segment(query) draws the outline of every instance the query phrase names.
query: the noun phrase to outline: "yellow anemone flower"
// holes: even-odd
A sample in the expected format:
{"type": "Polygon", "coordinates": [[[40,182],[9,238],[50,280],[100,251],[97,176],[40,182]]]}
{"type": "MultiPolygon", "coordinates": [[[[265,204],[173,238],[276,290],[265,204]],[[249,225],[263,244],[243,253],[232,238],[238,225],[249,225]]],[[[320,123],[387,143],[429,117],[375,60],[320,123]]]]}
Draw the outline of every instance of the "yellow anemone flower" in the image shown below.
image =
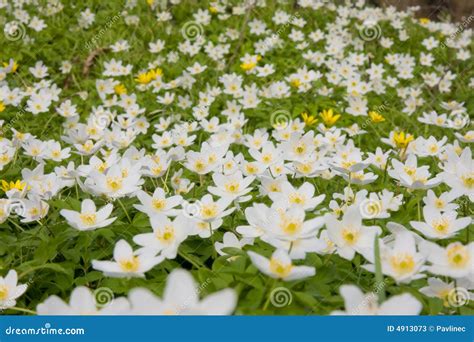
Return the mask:
{"type": "Polygon", "coordinates": [[[15,182],[12,181],[8,182],[4,180],[1,180],[1,189],[5,192],[10,191],[8,190],[16,189],[20,191],[21,191],[26,187],[26,183],[19,180],[18,180],[15,182]]]}
{"type": "Polygon", "coordinates": [[[334,115],[333,110],[331,109],[327,110],[323,110],[320,114],[320,118],[321,117],[326,126],[331,126],[335,124],[341,116],[342,115],[338,114],[334,115]]]}
{"type": "Polygon", "coordinates": [[[1,100],[0,103],[0,112],[3,112],[5,109],[6,108],[3,102],[1,100]]]}
{"type": "Polygon", "coordinates": [[[243,69],[245,71],[249,71],[256,67],[256,63],[252,62],[246,62],[248,63],[243,63],[240,65],[241,69],[243,69]]]}
{"type": "Polygon", "coordinates": [[[126,88],[123,84],[119,84],[114,87],[114,89],[115,93],[119,95],[124,94],[128,93],[126,88]]]}
{"type": "Polygon", "coordinates": [[[413,135],[400,131],[401,132],[395,132],[393,136],[393,140],[398,148],[402,149],[406,149],[406,148],[410,142],[414,140],[414,139],[413,135]]]}
{"type": "Polygon", "coordinates": [[[314,115],[310,115],[306,112],[302,112],[301,115],[305,124],[305,125],[310,126],[316,123],[318,120],[314,115]]]}
{"type": "Polygon", "coordinates": [[[377,123],[384,122],[385,120],[385,119],[382,115],[377,112],[373,111],[370,111],[368,114],[373,123],[377,123]]]}

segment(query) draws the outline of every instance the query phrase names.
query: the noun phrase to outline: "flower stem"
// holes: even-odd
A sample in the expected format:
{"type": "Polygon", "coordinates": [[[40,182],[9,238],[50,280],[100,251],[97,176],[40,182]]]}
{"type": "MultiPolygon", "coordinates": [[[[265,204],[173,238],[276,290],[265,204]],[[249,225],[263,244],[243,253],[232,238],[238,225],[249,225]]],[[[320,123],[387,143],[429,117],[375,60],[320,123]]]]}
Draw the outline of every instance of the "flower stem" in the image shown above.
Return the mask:
{"type": "Polygon", "coordinates": [[[125,213],[127,218],[130,224],[131,222],[132,224],[132,221],[128,213],[128,212],[125,207],[121,200],[118,197],[117,200],[120,205],[125,213]]]}
{"type": "Polygon", "coordinates": [[[21,312],[28,313],[33,315],[37,315],[37,312],[32,310],[16,307],[11,307],[7,308],[9,310],[13,310],[21,312]]]}

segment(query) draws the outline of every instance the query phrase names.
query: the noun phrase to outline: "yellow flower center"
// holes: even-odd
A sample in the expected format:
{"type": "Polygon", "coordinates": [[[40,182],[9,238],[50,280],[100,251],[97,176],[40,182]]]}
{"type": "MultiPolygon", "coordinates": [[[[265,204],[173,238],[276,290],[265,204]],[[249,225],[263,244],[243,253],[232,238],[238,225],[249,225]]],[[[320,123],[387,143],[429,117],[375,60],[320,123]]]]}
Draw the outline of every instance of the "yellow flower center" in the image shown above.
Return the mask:
{"type": "Polygon", "coordinates": [[[285,234],[289,235],[293,235],[298,233],[301,230],[302,226],[302,222],[301,222],[294,220],[284,220],[284,221],[280,226],[285,234]]]}
{"type": "Polygon", "coordinates": [[[121,189],[122,187],[122,179],[118,177],[107,177],[106,182],[107,185],[109,189],[113,191],[117,191],[121,189]]]}
{"type": "Polygon", "coordinates": [[[284,278],[288,276],[290,274],[292,267],[291,263],[286,265],[281,263],[280,261],[273,258],[271,258],[269,267],[271,272],[276,275],[280,278],[284,278]]]}
{"type": "Polygon", "coordinates": [[[201,214],[203,218],[208,219],[216,217],[218,213],[218,208],[216,204],[209,204],[207,205],[203,205],[203,207],[201,209],[201,214]]]}
{"type": "Polygon", "coordinates": [[[360,233],[350,228],[346,228],[342,230],[341,234],[344,241],[349,245],[354,245],[358,241],[360,233]]]}
{"type": "Polygon", "coordinates": [[[166,204],[166,203],[165,199],[154,199],[153,198],[152,203],[153,208],[159,211],[163,210],[165,208],[166,204]]]}
{"type": "Polygon", "coordinates": [[[441,234],[447,234],[450,226],[448,221],[446,219],[442,219],[438,221],[434,221],[432,225],[435,230],[441,234]]]}
{"type": "Polygon", "coordinates": [[[139,260],[137,256],[135,256],[130,259],[128,259],[122,260],[118,262],[122,270],[126,272],[134,272],[138,271],[140,265],[139,260]]]}
{"type": "Polygon", "coordinates": [[[175,232],[174,227],[170,225],[166,225],[163,230],[156,233],[157,238],[162,242],[168,244],[172,242],[174,240],[175,236],[175,232]]]}
{"type": "Polygon", "coordinates": [[[457,244],[447,249],[447,257],[450,264],[451,265],[456,268],[464,268],[468,263],[470,259],[470,256],[468,251],[466,247],[459,244],[457,244]]]}
{"type": "Polygon", "coordinates": [[[409,273],[413,271],[415,267],[415,262],[412,255],[406,254],[398,254],[393,256],[392,256],[390,260],[390,263],[394,271],[399,275],[404,275],[409,273]]]}
{"type": "Polygon", "coordinates": [[[9,290],[7,286],[3,285],[0,285],[0,300],[3,300],[1,301],[8,299],[9,290]]]}
{"type": "Polygon", "coordinates": [[[229,182],[231,183],[227,183],[225,186],[226,191],[232,193],[237,193],[239,191],[240,185],[238,182],[229,182]]]}
{"type": "Polygon", "coordinates": [[[81,214],[80,217],[81,221],[84,225],[91,226],[95,224],[96,222],[96,214],[81,214]]]}

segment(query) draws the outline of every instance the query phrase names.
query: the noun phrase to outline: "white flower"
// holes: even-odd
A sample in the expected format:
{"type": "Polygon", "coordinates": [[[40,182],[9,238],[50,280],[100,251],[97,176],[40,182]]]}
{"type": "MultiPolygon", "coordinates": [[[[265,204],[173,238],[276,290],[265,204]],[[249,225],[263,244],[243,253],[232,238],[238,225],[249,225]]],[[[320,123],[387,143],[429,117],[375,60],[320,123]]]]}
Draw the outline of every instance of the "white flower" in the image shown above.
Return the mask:
{"type": "Polygon", "coordinates": [[[269,276],[269,277],[281,279],[287,281],[297,280],[313,276],[315,275],[316,271],[315,267],[303,266],[296,266],[292,264],[292,261],[287,253],[282,250],[276,250],[272,255],[270,259],[268,259],[254,252],[249,251],[248,254],[253,264],[263,273],[269,276]]]}
{"type": "MultiPolygon", "coordinates": [[[[340,291],[345,303],[345,311],[333,311],[330,315],[419,315],[422,309],[422,304],[412,295],[407,293],[394,296],[386,300],[382,304],[378,304],[377,299],[377,293],[372,293],[364,294],[357,286],[351,285],[344,285],[340,287],[340,291]]],[[[383,291],[385,289],[378,289],[383,291]]]]}
{"type": "Polygon", "coordinates": [[[113,209],[113,205],[109,203],[98,211],[97,212],[95,203],[90,199],[85,199],[82,203],[80,212],[75,211],[66,209],[62,209],[60,213],[68,222],[71,226],[81,231],[92,230],[99,228],[105,227],[109,225],[116,220],[116,217],[110,218],[109,217],[113,209]]]}
{"type": "Polygon", "coordinates": [[[413,228],[425,235],[426,237],[436,239],[444,239],[452,237],[459,231],[467,227],[471,222],[471,217],[457,218],[457,211],[446,211],[443,213],[439,212],[436,208],[429,206],[425,206],[423,209],[423,215],[426,222],[412,221],[410,223],[413,228]]]}
{"type": "Polygon", "coordinates": [[[237,303],[237,296],[234,290],[230,289],[225,289],[209,295],[205,298],[199,301],[199,297],[209,283],[210,279],[199,285],[194,280],[190,273],[181,269],[176,269],[169,274],[164,292],[162,298],[159,298],[147,289],[141,288],[136,288],[130,291],[129,298],[132,308],[131,313],[134,315],[231,315],[235,308],[237,303]]]}
{"type": "Polygon", "coordinates": [[[148,271],[158,264],[162,262],[164,258],[163,256],[155,256],[156,252],[147,250],[140,254],[134,253],[131,246],[124,240],[121,240],[116,243],[113,253],[114,261],[103,261],[93,260],[92,265],[94,269],[104,272],[105,276],[116,277],[144,277],[144,273],[148,271]]]}
{"type": "Polygon", "coordinates": [[[334,242],[337,248],[337,253],[342,257],[348,260],[352,260],[356,252],[357,252],[368,258],[369,255],[373,255],[373,249],[375,238],[375,236],[381,234],[381,229],[377,226],[364,226],[362,223],[362,217],[359,208],[354,205],[347,209],[341,221],[340,221],[333,215],[329,213],[326,217],[326,224],[328,237],[334,242]]]}
{"type": "Polygon", "coordinates": [[[158,213],[150,218],[151,225],[153,229],[153,233],[145,233],[134,236],[133,241],[137,244],[144,247],[139,251],[153,250],[152,251],[157,254],[161,252],[161,255],[168,259],[173,259],[176,257],[179,246],[189,235],[189,224],[184,216],[180,215],[178,216],[172,221],[166,216],[158,213]]]}
{"type": "Polygon", "coordinates": [[[16,299],[22,295],[26,291],[28,286],[25,284],[18,284],[18,278],[16,270],[10,270],[5,277],[0,277],[0,310],[15,306],[16,304],[16,299]]]}
{"type": "Polygon", "coordinates": [[[102,308],[100,304],[98,305],[96,298],[97,293],[92,292],[90,289],[84,286],[81,286],[76,288],[72,291],[69,303],[64,301],[55,295],[49,297],[37,306],[37,314],[40,315],[122,315],[129,314],[130,310],[130,306],[128,300],[122,297],[118,298],[110,298],[110,302],[105,304],[102,308]]]}

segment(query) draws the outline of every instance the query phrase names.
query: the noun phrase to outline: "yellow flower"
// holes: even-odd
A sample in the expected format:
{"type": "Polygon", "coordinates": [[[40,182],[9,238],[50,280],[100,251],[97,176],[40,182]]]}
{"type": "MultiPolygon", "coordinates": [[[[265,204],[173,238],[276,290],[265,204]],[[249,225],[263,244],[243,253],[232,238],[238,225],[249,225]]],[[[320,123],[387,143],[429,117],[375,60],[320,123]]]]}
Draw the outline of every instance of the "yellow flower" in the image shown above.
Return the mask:
{"type": "Polygon", "coordinates": [[[400,131],[401,132],[395,132],[393,136],[393,140],[398,148],[403,149],[405,149],[411,141],[415,140],[414,139],[413,135],[400,131]]]}
{"type": "Polygon", "coordinates": [[[140,73],[135,80],[139,83],[142,84],[147,84],[152,81],[152,79],[149,74],[150,73],[144,72],[142,73],[140,73]]]}
{"type": "Polygon", "coordinates": [[[209,6],[209,12],[213,14],[214,14],[218,13],[218,9],[215,7],[211,6],[210,8],[209,6]]]}
{"type": "Polygon", "coordinates": [[[15,182],[12,181],[8,182],[4,180],[1,180],[1,189],[5,192],[10,191],[8,190],[16,189],[20,191],[21,191],[25,188],[26,184],[26,183],[19,180],[18,180],[15,182]]]}
{"type": "Polygon", "coordinates": [[[5,109],[6,108],[3,102],[1,100],[0,103],[0,112],[3,112],[5,109]]]}
{"type": "MultiPolygon", "coordinates": [[[[16,72],[19,66],[15,60],[13,63],[12,72],[16,72]]],[[[9,63],[5,62],[3,64],[4,67],[8,67],[9,65],[9,63]]]]}
{"type": "Polygon", "coordinates": [[[147,4],[150,6],[152,6],[153,5],[155,1],[153,0],[146,0],[147,4]]]}
{"type": "Polygon", "coordinates": [[[430,19],[428,18],[420,18],[419,20],[422,25],[428,24],[430,21],[430,19]]]}
{"type": "Polygon", "coordinates": [[[248,63],[243,63],[239,66],[245,71],[249,71],[256,67],[256,63],[252,62],[246,62],[248,63]]]}
{"type": "Polygon", "coordinates": [[[331,126],[335,124],[341,116],[342,115],[338,114],[334,115],[333,110],[331,109],[327,110],[323,110],[320,114],[320,118],[321,117],[326,126],[331,126]]]}
{"type": "Polygon", "coordinates": [[[305,124],[305,125],[310,126],[316,123],[317,122],[317,118],[313,115],[309,115],[308,113],[304,112],[300,114],[301,115],[305,124]]]}
{"type": "Polygon", "coordinates": [[[300,84],[301,86],[301,81],[298,79],[296,78],[290,81],[290,85],[296,88],[299,88],[300,84]]]}
{"type": "Polygon", "coordinates": [[[261,61],[262,57],[261,55],[257,55],[257,58],[256,56],[257,61],[261,61]]]}
{"type": "Polygon", "coordinates": [[[121,84],[119,84],[114,87],[114,89],[115,93],[119,95],[124,94],[128,93],[127,92],[127,90],[125,86],[121,84]]]}
{"type": "Polygon", "coordinates": [[[385,119],[382,115],[377,112],[373,111],[370,111],[368,114],[373,123],[377,123],[384,122],[385,120],[385,119]]]}

